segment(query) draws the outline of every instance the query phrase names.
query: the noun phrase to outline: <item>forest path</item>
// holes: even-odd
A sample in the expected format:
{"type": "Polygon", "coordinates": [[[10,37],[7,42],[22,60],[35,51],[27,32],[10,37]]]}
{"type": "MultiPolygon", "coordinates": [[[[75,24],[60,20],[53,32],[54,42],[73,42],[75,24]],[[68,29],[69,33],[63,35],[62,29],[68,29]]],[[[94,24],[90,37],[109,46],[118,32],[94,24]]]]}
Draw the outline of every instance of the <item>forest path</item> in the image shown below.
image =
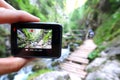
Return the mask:
{"type": "Polygon", "coordinates": [[[89,40],[85,40],[83,44],[79,47],[78,48],[77,50],[70,54],[68,58],[67,58],[65,62],[60,64],[61,69],[68,72],[70,74],[76,75],[81,78],[84,79],[85,79],[85,78],[87,74],[87,72],[85,70],[86,66],[89,64],[89,60],[87,59],[89,54],[96,48],[96,46],[92,39],[87,39],[89,40]]]}

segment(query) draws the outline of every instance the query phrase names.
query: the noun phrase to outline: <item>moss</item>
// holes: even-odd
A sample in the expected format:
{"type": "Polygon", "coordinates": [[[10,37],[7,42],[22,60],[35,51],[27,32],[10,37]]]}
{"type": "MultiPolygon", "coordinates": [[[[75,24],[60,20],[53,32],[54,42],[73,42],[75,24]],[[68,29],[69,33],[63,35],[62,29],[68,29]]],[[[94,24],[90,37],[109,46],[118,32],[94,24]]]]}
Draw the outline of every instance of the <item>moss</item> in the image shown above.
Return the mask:
{"type": "Polygon", "coordinates": [[[48,69],[43,69],[41,70],[40,70],[36,72],[34,72],[34,73],[29,75],[27,79],[28,80],[32,80],[41,75],[42,74],[53,71],[48,69]]]}
{"type": "Polygon", "coordinates": [[[96,80],[105,80],[101,78],[100,78],[96,78],[96,80]]]}

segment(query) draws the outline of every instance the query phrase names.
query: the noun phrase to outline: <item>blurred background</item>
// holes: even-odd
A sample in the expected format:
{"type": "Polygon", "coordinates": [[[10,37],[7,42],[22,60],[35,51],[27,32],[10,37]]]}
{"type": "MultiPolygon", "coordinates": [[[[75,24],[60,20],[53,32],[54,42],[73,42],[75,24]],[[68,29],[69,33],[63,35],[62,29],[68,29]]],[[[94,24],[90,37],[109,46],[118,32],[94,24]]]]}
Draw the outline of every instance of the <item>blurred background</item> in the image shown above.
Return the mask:
{"type": "MultiPolygon", "coordinates": [[[[4,0],[6,1],[14,7],[19,10],[24,10],[40,18],[41,22],[55,22],[59,23],[63,25],[62,56],[58,59],[46,59],[40,58],[33,61],[29,63],[19,71],[9,74],[2,75],[0,76],[0,80],[49,80],[48,78],[52,77],[55,78],[50,80],[120,80],[120,0],[4,0]],[[90,53],[89,54],[87,58],[89,62],[86,66],[85,70],[88,74],[83,78],[75,78],[79,76],[72,76],[72,77],[68,74],[61,71],[65,71],[60,69],[60,64],[64,62],[69,55],[77,50],[77,48],[83,44],[87,39],[93,40],[97,47],[90,53]],[[49,73],[51,74],[46,74],[49,73]]],[[[10,42],[10,25],[8,24],[1,24],[0,27],[0,57],[4,57],[11,56],[11,52],[10,51],[11,47],[10,42]]]]}

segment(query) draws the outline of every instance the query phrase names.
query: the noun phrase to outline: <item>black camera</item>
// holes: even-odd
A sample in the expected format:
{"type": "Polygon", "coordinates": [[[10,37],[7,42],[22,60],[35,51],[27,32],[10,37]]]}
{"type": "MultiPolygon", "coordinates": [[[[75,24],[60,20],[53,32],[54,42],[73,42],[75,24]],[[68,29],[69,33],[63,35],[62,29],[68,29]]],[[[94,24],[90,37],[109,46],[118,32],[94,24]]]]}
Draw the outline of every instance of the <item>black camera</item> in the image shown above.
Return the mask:
{"type": "Polygon", "coordinates": [[[61,55],[61,50],[62,34],[62,26],[60,24],[56,23],[52,23],[38,22],[28,22],[24,23],[15,23],[11,24],[11,54],[12,52],[13,56],[20,57],[32,57],[49,58],[59,58],[61,55]]]}

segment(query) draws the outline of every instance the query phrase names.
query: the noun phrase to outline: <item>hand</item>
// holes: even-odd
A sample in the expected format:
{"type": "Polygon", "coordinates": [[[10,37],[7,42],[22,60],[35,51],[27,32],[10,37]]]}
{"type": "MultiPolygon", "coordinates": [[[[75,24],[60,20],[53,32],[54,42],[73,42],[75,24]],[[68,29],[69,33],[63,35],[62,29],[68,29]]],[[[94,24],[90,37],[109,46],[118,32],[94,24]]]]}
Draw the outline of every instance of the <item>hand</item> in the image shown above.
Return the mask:
{"type": "MultiPolygon", "coordinates": [[[[24,11],[18,10],[17,10],[3,0],[0,0],[0,24],[7,23],[23,22],[38,22],[39,20],[40,19],[24,11]]],[[[32,60],[30,59],[21,58],[15,57],[10,57],[8,58],[0,58],[0,75],[13,72],[20,70],[24,65],[30,61],[32,60]]]]}

